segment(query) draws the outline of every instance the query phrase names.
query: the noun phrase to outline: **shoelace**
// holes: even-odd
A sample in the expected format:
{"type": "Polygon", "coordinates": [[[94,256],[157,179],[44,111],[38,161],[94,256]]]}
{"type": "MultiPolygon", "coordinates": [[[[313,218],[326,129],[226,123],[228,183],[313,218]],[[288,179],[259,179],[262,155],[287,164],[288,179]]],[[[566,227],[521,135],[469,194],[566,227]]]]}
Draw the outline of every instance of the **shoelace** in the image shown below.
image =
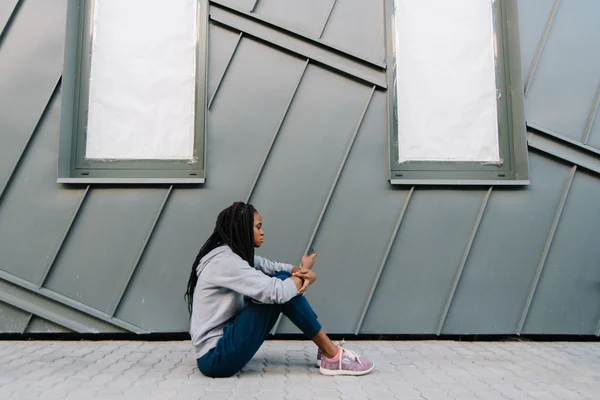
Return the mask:
{"type": "Polygon", "coordinates": [[[339,367],[340,371],[342,368],[342,360],[345,354],[349,356],[349,358],[354,358],[354,360],[358,362],[361,366],[363,366],[362,362],[361,362],[359,357],[355,352],[346,349],[342,347],[341,348],[342,353],[340,354],[339,361],[339,367]]]}

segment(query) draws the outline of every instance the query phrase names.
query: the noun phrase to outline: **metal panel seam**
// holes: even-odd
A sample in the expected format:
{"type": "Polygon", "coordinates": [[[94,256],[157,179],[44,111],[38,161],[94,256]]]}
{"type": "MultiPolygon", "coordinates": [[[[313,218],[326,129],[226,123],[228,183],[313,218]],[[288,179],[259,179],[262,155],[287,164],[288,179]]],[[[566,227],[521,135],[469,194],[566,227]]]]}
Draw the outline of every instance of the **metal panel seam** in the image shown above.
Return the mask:
{"type": "Polygon", "coordinates": [[[524,94],[527,95],[529,89],[538,64],[546,42],[549,33],[555,17],[559,4],[560,0],[555,0],[552,8],[546,25],[544,29],[542,37],[540,41],[531,66],[525,83],[524,94]]]}
{"type": "Polygon", "coordinates": [[[367,101],[359,119],[350,141],[339,167],[333,182],[318,218],[317,222],[307,245],[304,253],[307,253],[313,243],[319,229],[324,216],[328,208],[329,204],[338,182],[354,144],[359,131],[362,125],[365,116],[373,97],[376,87],[377,86],[373,86],[367,101]]]}
{"type": "Polygon", "coordinates": [[[81,303],[61,294],[46,288],[38,288],[37,285],[10,273],[0,270],[0,278],[13,284],[28,290],[44,297],[55,301],[69,307],[87,314],[98,319],[128,331],[135,333],[149,333],[149,331],[125,321],[114,317],[111,317],[104,312],[96,309],[85,304],[81,303]]]}
{"type": "MultiPolygon", "coordinates": [[[[314,228],[305,250],[304,255],[309,251],[319,229],[324,216],[328,208],[332,196],[337,186],[337,184],[344,168],[348,157],[351,151],[358,133],[359,131],[376,89],[376,86],[373,86],[367,101],[356,126],[339,167],[331,187],[329,191],[314,228]]],[[[281,314],[272,329],[272,332],[276,332],[282,319],[281,314]]]]}
{"type": "Polygon", "coordinates": [[[70,221],[62,236],[58,246],[49,261],[37,285],[38,289],[42,288],[63,246],[70,232],[73,225],[79,214],[81,208],[86,198],[90,188],[88,184],[81,198],[78,203],[76,208],[70,221]]]}
{"type": "Polygon", "coordinates": [[[396,239],[400,227],[409,204],[415,189],[414,185],[409,191],[405,199],[395,226],[391,236],[379,267],[376,274],[375,278],[362,311],[358,322],[354,332],[356,335],[360,332],[368,311],[386,264],[396,239]]]}
{"type": "Polygon", "coordinates": [[[22,331],[21,329],[21,334],[24,334],[27,330],[32,320],[33,316],[32,312],[31,314],[30,312],[29,315],[26,320],[26,322],[23,327],[22,331]]]}
{"type": "Polygon", "coordinates": [[[482,219],[491,195],[493,187],[490,187],[485,195],[468,241],[456,275],[440,319],[436,333],[437,336],[441,335],[444,326],[456,292],[463,274],[471,249],[476,237],[482,219]]]}
{"type": "Polygon", "coordinates": [[[258,4],[259,0],[254,0],[254,2],[250,10],[250,13],[253,13],[255,11],[256,7],[258,4]]]}
{"type": "Polygon", "coordinates": [[[583,144],[587,144],[590,136],[591,132],[597,113],[598,108],[600,103],[600,86],[599,84],[596,94],[595,98],[592,104],[592,108],[587,122],[583,139],[583,144]]]}
{"type": "Polygon", "coordinates": [[[12,295],[3,291],[0,291],[0,300],[6,303],[32,314],[34,313],[41,316],[47,320],[81,333],[86,332],[99,333],[97,330],[93,329],[82,323],[75,321],[73,321],[61,315],[52,312],[48,312],[31,304],[25,300],[21,299],[17,296],[12,295]]]}
{"type": "Polygon", "coordinates": [[[211,97],[211,98],[208,105],[208,109],[210,109],[213,102],[219,90],[221,84],[225,76],[228,71],[229,67],[236,52],[243,36],[243,32],[240,32],[237,40],[233,50],[227,62],[224,70],[218,81],[216,86],[215,91],[211,97]]]}
{"type": "Polygon", "coordinates": [[[0,187],[0,203],[1,203],[7,189],[11,182],[14,177],[15,173],[22,161],[23,157],[27,151],[32,141],[32,140],[39,130],[43,122],[49,111],[50,106],[55,99],[58,93],[60,87],[61,77],[59,76],[58,80],[34,128],[27,139],[25,144],[23,148],[19,154],[17,161],[9,173],[7,178],[2,187],[0,187]]]}
{"type": "Polygon", "coordinates": [[[6,22],[5,26],[3,28],[0,32],[0,48],[1,48],[6,32],[8,32],[9,31],[11,26],[14,21],[23,2],[23,0],[18,0],[6,22]]]}
{"type": "Polygon", "coordinates": [[[516,334],[521,335],[527,317],[543,271],[548,254],[564,208],[577,168],[575,164],[571,169],[567,183],[565,187],[556,212],[555,217],[538,264],[534,278],[518,325],[516,334]]]}
{"type": "Polygon", "coordinates": [[[337,0],[333,0],[329,10],[324,24],[319,34],[318,39],[321,39],[324,32],[330,19],[331,15],[336,4],[337,0]]]}
{"type": "Polygon", "coordinates": [[[552,139],[549,137],[532,132],[528,132],[528,145],[529,147],[543,152],[593,172],[600,173],[600,158],[594,151],[584,152],[585,148],[584,145],[578,146],[574,145],[570,146],[565,146],[564,144],[552,139]]]}
{"type": "Polygon", "coordinates": [[[339,53],[345,56],[367,64],[378,69],[385,69],[387,64],[374,61],[353,53],[351,51],[344,49],[332,44],[327,43],[321,40],[292,29],[278,25],[275,21],[258,15],[254,13],[255,8],[259,1],[257,0],[251,11],[249,12],[233,5],[220,0],[210,0],[210,4],[220,9],[243,17],[254,23],[264,24],[281,31],[303,39],[313,45],[325,48],[331,51],[339,53]]]}
{"type": "Polygon", "coordinates": [[[308,58],[314,62],[335,70],[351,78],[387,89],[387,79],[385,75],[385,67],[374,66],[352,56],[345,52],[337,51],[329,46],[324,46],[317,43],[313,43],[293,33],[287,32],[276,25],[270,26],[244,14],[232,12],[226,8],[216,7],[211,13],[210,17],[212,21],[234,30],[242,32],[249,36],[304,58],[308,58]]]}
{"type": "Polygon", "coordinates": [[[156,226],[162,215],[165,207],[170,198],[173,189],[173,185],[171,185],[168,190],[162,202],[145,239],[141,247],[140,251],[127,276],[123,286],[120,290],[117,298],[115,302],[111,307],[108,313],[113,318],[129,285],[144,254],[155,230],[156,226]]]}
{"type": "Polygon", "coordinates": [[[250,190],[246,198],[246,203],[250,202],[252,195],[259,180],[265,165],[268,159],[277,138],[280,132],[284,122],[288,114],[291,105],[295,98],[296,94],[304,76],[310,61],[309,59],[306,59],[302,72],[296,84],[280,120],[276,129],[273,137],[267,149],[257,173],[250,188],[250,190]]]}

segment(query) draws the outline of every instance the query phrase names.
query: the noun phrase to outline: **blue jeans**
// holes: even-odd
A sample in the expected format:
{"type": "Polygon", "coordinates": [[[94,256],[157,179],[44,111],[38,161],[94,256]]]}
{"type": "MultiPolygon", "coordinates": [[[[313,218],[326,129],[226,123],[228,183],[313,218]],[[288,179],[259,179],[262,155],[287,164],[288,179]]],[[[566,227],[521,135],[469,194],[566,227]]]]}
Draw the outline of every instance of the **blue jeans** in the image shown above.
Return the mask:
{"type": "MultiPolygon", "coordinates": [[[[223,336],[219,340],[214,348],[197,360],[197,364],[201,373],[209,377],[229,377],[240,371],[252,358],[266,339],[281,313],[288,317],[308,338],[313,338],[322,329],[315,313],[304,296],[297,296],[284,304],[259,304],[250,300],[246,302],[246,307],[237,315],[232,324],[225,327],[223,336]]],[[[281,271],[273,276],[285,280],[291,276],[288,272],[281,271]]]]}

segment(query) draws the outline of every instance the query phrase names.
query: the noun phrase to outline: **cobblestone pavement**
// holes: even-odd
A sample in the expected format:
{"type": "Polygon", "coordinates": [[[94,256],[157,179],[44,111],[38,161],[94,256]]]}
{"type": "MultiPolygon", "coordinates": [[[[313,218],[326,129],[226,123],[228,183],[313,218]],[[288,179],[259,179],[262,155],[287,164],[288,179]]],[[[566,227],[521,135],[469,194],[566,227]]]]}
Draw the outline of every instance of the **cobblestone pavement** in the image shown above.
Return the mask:
{"type": "Polygon", "coordinates": [[[189,342],[0,342],[0,399],[78,399],[288,399],[347,399],[458,400],[481,399],[573,400],[577,399],[600,400],[600,343],[540,343],[518,342],[475,343],[453,342],[348,342],[346,346],[376,360],[376,371],[364,377],[328,377],[320,375],[315,365],[316,348],[309,342],[267,342],[243,371],[231,379],[207,379],[197,371],[189,342]]]}

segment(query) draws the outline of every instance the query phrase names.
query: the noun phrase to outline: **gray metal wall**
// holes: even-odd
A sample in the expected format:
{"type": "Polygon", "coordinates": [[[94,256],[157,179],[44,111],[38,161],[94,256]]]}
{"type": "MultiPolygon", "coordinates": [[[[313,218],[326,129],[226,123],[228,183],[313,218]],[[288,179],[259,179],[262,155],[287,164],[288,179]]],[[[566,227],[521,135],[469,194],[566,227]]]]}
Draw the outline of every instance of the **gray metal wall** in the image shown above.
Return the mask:
{"type": "MultiPolygon", "coordinates": [[[[207,183],[203,188],[115,186],[63,186],[56,183],[57,155],[66,0],[2,0],[0,12],[0,332],[76,331],[81,332],[186,332],[189,322],[183,296],[194,255],[212,229],[217,212],[234,200],[250,198],[264,216],[267,241],[261,254],[277,260],[295,262],[313,240],[318,252],[318,282],[307,295],[330,333],[600,334],[600,121],[593,118],[598,108],[600,76],[600,2],[595,0],[519,2],[528,125],[537,128],[529,133],[531,186],[526,188],[429,188],[391,187],[388,183],[384,41],[382,0],[220,0],[212,3],[209,48],[207,160],[207,183]]],[[[297,332],[288,321],[283,321],[278,332],[297,332]]]]}

